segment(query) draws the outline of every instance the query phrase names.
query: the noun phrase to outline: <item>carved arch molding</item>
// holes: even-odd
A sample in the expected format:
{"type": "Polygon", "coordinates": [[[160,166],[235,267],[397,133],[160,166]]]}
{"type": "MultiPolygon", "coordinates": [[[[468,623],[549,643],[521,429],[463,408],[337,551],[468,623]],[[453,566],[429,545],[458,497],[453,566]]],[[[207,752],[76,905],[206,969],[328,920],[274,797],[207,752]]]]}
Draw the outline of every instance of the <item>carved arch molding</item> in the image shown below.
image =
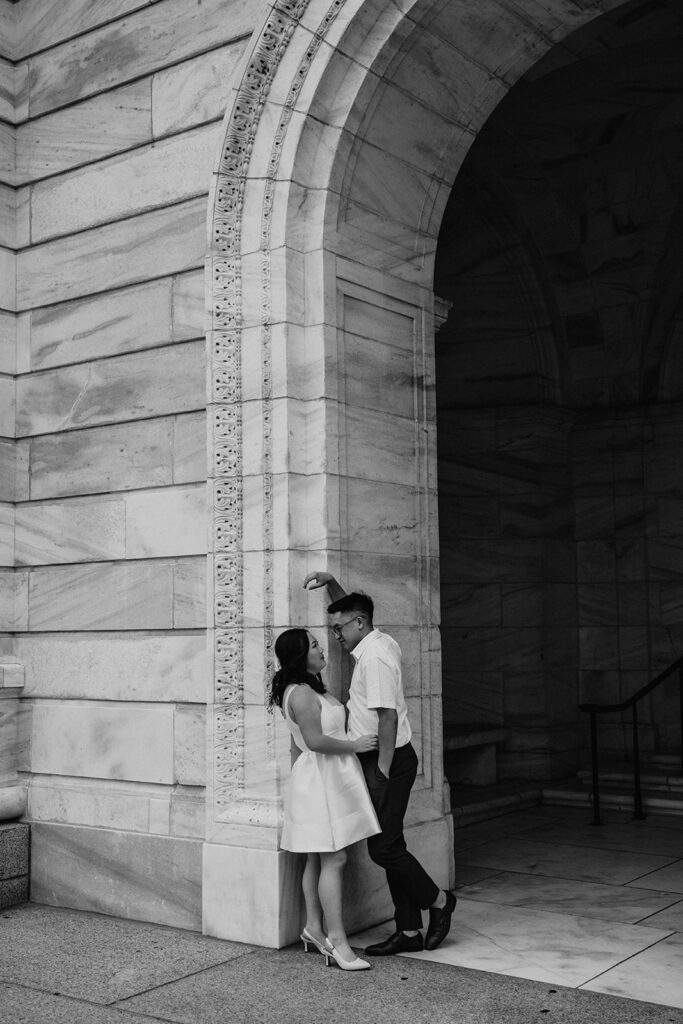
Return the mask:
{"type": "MultiPolygon", "coordinates": [[[[210,437],[209,476],[212,489],[212,519],[211,548],[213,669],[212,718],[209,760],[212,764],[210,819],[215,824],[277,827],[281,811],[277,795],[252,798],[245,783],[245,694],[243,511],[243,408],[242,363],[243,325],[242,238],[245,198],[250,182],[250,164],[266,101],[290,41],[305,14],[309,20],[319,6],[321,14],[316,28],[306,28],[307,46],[289,74],[289,92],[280,107],[279,123],[270,126],[270,150],[265,159],[261,150],[257,172],[261,190],[259,271],[257,284],[250,278],[250,305],[254,304],[253,288],[260,288],[261,428],[263,577],[261,584],[264,649],[271,647],[274,618],[273,574],[272,373],[271,337],[272,325],[271,232],[278,172],[285,137],[308,72],[329,31],[341,14],[348,18],[364,8],[362,0],[334,0],[326,6],[323,0],[273,0],[255,42],[226,120],[226,134],[216,175],[207,263],[211,298],[209,342],[210,395],[208,408],[210,437]]],[[[626,0],[554,0],[552,5],[567,16],[563,26],[559,17],[554,35],[546,40],[548,48],[580,25],[622,4],[626,0]]],[[[274,722],[266,717],[264,755],[274,754],[274,722]]],[[[419,1],[396,3],[406,19],[419,1]]],[[[423,9],[443,6],[444,0],[418,5],[423,9]]],[[[530,34],[539,31],[527,13],[530,34]]],[[[263,666],[264,682],[272,666],[268,661],[263,666]]],[[[518,0],[511,0],[511,6],[522,7],[518,0]]]]}

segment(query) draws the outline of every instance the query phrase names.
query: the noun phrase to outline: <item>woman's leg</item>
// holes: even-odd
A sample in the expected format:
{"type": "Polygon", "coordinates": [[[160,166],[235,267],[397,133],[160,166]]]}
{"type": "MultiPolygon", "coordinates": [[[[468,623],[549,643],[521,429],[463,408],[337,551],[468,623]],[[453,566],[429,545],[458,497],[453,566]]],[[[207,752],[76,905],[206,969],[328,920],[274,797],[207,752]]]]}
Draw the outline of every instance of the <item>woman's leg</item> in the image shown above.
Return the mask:
{"type": "Polygon", "coordinates": [[[318,890],[321,866],[320,857],[317,853],[308,853],[302,879],[302,887],[306,911],[306,931],[322,944],[326,934],[323,922],[323,913],[318,890]]]}
{"type": "Polygon", "coordinates": [[[357,957],[349,945],[343,923],[342,912],[343,875],[346,858],[346,849],[320,854],[320,864],[319,895],[323,910],[329,939],[343,960],[351,961],[357,957]]]}

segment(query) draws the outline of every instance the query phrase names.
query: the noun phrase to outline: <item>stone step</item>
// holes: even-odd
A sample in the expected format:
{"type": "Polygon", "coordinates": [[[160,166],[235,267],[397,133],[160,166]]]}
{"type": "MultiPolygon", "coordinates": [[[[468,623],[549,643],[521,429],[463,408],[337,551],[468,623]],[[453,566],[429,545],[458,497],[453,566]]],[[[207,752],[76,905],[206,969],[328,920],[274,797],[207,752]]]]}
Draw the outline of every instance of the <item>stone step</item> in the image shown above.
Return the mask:
{"type": "Polygon", "coordinates": [[[509,731],[503,728],[484,724],[472,723],[460,725],[445,723],[443,733],[444,755],[444,769],[451,785],[470,784],[477,786],[491,786],[497,782],[496,753],[496,745],[505,741],[509,731]]]}
{"type": "Polygon", "coordinates": [[[683,760],[680,752],[673,752],[651,753],[649,752],[643,756],[643,764],[646,768],[650,768],[661,770],[666,770],[673,774],[681,774],[683,767],[683,760]]]}
{"type": "MultiPolygon", "coordinates": [[[[654,772],[641,769],[640,779],[642,788],[660,792],[667,792],[683,795],[683,776],[670,774],[666,772],[654,772]]],[[[633,768],[626,768],[621,770],[599,771],[600,789],[604,786],[614,789],[623,788],[627,790],[633,790],[633,768]]],[[[577,776],[578,780],[586,787],[592,788],[592,771],[578,771],[577,776]]]]}
{"type": "Polygon", "coordinates": [[[495,818],[508,813],[541,804],[541,789],[538,783],[502,783],[490,786],[451,786],[451,812],[455,829],[495,818]]]}
{"type": "MultiPolygon", "coordinates": [[[[569,782],[565,784],[550,784],[542,787],[542,804],[552,806],[585,807],[589,811],[593,802],[591,789],[579,782],[573,783],[569,782]]],[[[670,816],[683,817],[683,789],[678,794],[643,788],[641,792],[643,810],[647,813],[658,813],[670,816]]],[[[634,802],[632,789],[600,786],[600,808],[609,808],[633,812],[634,802]]]]}
{"type": "Polygon", "coordinates": [[[482,724],[458,725],[444,724],[444,731],[443,746],[446,751],[464,749],[472,747],[489,745],[504,742],[508,735],[509,730],[499,727],[482,724]]]}

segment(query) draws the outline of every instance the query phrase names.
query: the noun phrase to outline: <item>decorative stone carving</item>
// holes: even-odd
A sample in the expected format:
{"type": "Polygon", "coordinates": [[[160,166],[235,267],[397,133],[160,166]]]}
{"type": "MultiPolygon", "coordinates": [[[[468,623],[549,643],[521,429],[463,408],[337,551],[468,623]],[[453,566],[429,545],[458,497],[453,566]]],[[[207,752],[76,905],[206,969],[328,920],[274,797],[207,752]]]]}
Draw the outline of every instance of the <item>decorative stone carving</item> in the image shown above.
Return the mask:
{"type": "MultiPolygon", "coordinates": [[[[249,800],[245,797],[244,707],[242,511],[241,328],[243,323],[240,266],[242,213],[251,155],[268,92],[294,30],[308,6],[309,0],[275,0],[238,90],[226,134],[216,188],[210,266],[213,294],[211,355],[214,506],[213,542],[214,622],[215,629],[214,704],[213,820],[219,822],[276,826],[280,817],[279,801],[249,800]]],[[[270,253],[275,183],[283,143],[297,98],[311,64],[329,28],[343,7],[346,0],[333,0],[293,76],[268,158],[261,222],[261,366],[263,511],[262,515],[264,682],[273,675],[272,655],[274,611],[273,570],[272,375],[271,358],[272,307],[270,253]]],[[[266,757],[274,757],[275,727],[272,717],[264,722],[266,757]]]]}

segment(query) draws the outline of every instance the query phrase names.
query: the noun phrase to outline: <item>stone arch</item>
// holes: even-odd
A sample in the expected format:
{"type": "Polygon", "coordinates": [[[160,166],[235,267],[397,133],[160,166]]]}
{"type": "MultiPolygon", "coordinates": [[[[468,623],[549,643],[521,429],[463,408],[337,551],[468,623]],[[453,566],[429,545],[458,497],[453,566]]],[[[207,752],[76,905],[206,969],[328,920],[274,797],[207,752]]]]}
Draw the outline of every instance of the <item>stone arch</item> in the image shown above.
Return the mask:
{"type": "MultiPolygon", "coordinates": [[[[440,686],[435,470],[433,264],[439,225],[457,170],[482,124],[505,93],[540,56],[580,26],[624,1],[549,0],[531,13],[519,2],[477,5],[458,0],[274,0],[254,38],[229,109],[213,197],[207,270],[211,302],[209,415],[212,504],[211,576],[213,605],[210,761],[212,765],[205,865],[205,908],[226,884],[228,866],[245,891],[276,857],[280,778],[288,757],[275,723],[264,711],[264,683],[273,668],[267,653],[276,630],[293,623],[321,624],[322,602],[300,588],[302,574],[326,560],[344,576],[370,572],[386,625],[417,652],[410,662],[423,772],[412,818],[430,833],[432,847],[448,847],[439,734],[440,686]],[[382,552],[373,563],[362,545],[382,552]]],[[[279,945],[292,935],[292,921],[278,909],[267,928],[241,938],[279,945]]],[[[281,875],[273,880],[273,902],[282,907],[281,875]]],[[[206,930],[234,938],[212,919],[206,930]]]]}

